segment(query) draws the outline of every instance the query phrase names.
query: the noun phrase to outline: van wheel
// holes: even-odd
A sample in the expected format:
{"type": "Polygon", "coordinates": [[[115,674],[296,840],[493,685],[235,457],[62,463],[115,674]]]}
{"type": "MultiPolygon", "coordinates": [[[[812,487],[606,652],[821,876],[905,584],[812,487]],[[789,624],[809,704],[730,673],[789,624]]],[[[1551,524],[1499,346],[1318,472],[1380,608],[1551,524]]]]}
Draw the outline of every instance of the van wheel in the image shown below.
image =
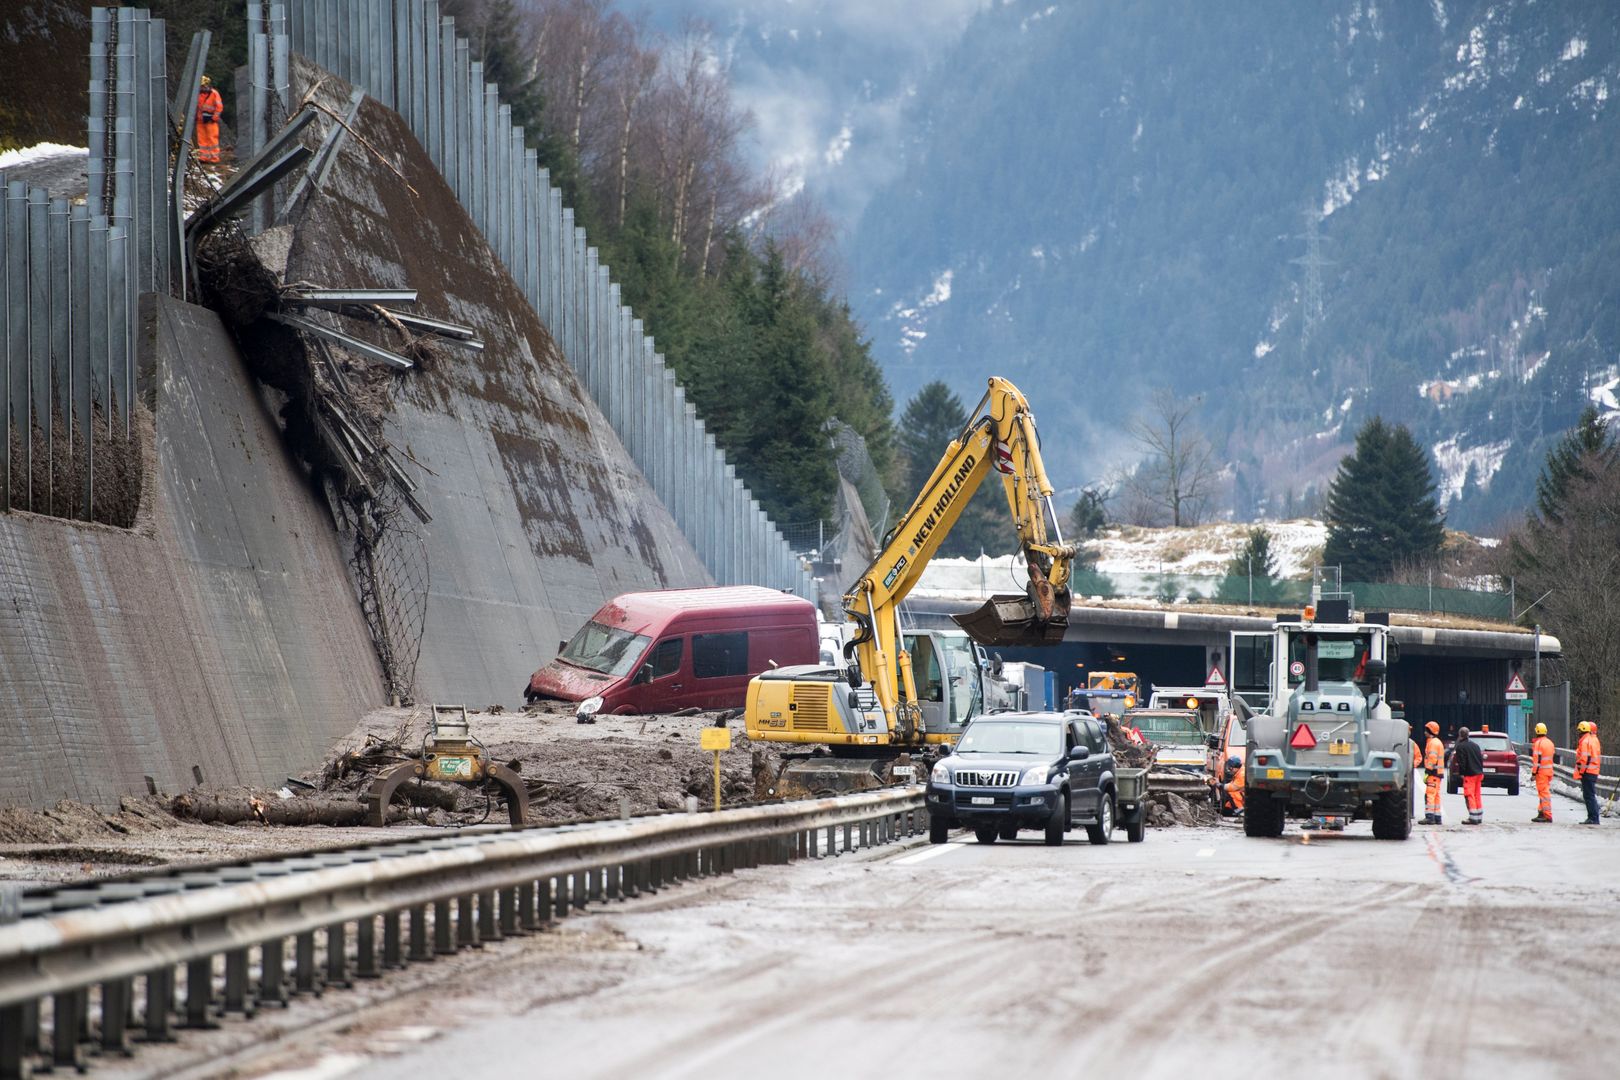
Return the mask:
{"type": "Polygon", "coordinates": [[[929,840],[931,844],[943,844],[948,841],[949,825],[947,821],[941,818],[931,817],[929,821],[929,840]]]}
{"type": "Polygon", "coordinates": [[[1104,791],[1101,796],[1098,812],[1099,819],[1097,824],[1086,826],[1089,842],[1094,845],[1107,845],[1110,841],[1115,821],[1113,795],[1112,791],[1104,791]]]}
{"type": "Polygon", "coordinates": [[[992,844],[996,841],[998,830],[994,827],[980,826],[982,827],[976,827],[974,831],[977,842],[985,845],[992,844]]]}

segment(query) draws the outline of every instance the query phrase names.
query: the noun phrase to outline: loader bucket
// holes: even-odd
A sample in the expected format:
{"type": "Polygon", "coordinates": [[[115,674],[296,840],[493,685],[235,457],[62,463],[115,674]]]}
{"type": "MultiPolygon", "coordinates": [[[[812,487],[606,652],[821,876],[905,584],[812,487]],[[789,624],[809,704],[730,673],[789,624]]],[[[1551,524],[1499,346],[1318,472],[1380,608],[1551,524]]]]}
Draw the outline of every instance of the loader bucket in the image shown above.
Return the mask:
{"type": "Polygon", "coordinates": [[[1069,600],[1066,592],[1054,600],[1051,617],[1041,619],[1035,604],[1028,596],[1016,594],[995,596],[973,612],[951,617],[976,642],[988,646],[1037,646],[1058,644],[1062,641],[1068,624],[1069,600]]]}

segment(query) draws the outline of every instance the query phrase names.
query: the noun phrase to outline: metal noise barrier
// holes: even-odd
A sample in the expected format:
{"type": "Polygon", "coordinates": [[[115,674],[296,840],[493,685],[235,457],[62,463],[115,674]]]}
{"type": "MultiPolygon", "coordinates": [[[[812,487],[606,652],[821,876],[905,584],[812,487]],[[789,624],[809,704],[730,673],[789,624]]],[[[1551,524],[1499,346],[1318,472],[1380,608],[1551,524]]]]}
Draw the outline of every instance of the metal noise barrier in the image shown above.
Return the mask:
{"type": "Polygon", "coordinates": [[[172,1039],[175,1026],[212,1027],[223,1014],[251,1015],[255,1008],[406,966],[488,941],[535,931],[590,904],[634,897],[693,879],[871,847],[918,834],[926,829],[922,789],[915,787],[707,813],[674,814],[592,826],[463,831],[219,867],[186,868],[64,887],[21,899],[21,916],[0,928],[0,1078],[23,1076],[40,1057],[57,1067],[85,1067],[87,1049],[128,1054],[135,1015],[148,1042],[172,1039]],[[184,970],[184,1001],[178,993],[177,968],[184,970]]]}
{"type": "Polygon", "coordinates": [[[0,174],[5,203],[0,228],[0,347],[5,354],[3,437],[0,441],[0,510],[20,509],[55,516],[129,524],[133,514],[132,497],[102,490],[103,478],[127,472],[135,453],[129,444],[136,392],[135,343],[140,293],[168,288],[179,242],[169,207],[169,131],[165,24],[144,10],[95,8],[91,12],[87,198],[81,206],[0,174]]]}
{"type": "Polygon", "coordinates": [[[750,583],[785,589],[815,600],[811,573],[744,485],[696,413],[653,341],[619,298],[618,287],[525,141],[473,51],[435,0],[249,0],[248,13],[253,75],[245,128],[268,138],[262,120],[288,101],[288,48],[360,87],[402,116],[553,337],[682,532],[720,584],[750,583]]]}

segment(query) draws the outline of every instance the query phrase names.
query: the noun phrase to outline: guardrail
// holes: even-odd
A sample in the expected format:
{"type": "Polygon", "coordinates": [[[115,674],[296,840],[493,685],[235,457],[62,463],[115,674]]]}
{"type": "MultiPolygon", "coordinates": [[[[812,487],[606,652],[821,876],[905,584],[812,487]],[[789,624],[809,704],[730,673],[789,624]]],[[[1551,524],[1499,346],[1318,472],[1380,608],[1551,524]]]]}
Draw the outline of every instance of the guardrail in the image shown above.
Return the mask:
{"type": "MultiPolygon", "coordinates": [[[[1620,789],[1620,756],[1602,755],[1600,759],[1597,789],[1601,799],[1606,799],[1620,789]]],[[[1573,774],[1576,751],[1563,748],[1554,748],[1554,777],[1578,789],[1579,785],[1573,774]]],[[[1530,744],[1515,744],[1522,767],[1529,768],[1532,760],[1530,744]]]]}
{"type": "Polygon", "coordinates": [[[295,995],[381,976],[385,971],[542,928],[593,902],[624,899],[691,879],[875,846],[924,831],[922,789],[910,788],[701,814],[672,815],[589,826],[457,831],[221,866],[169,870],[24,893],[10,925],[0,925],[0,1078],[27,1077],[35,1064],[84,1069],[89,1049],[128,1055],[137,1029],[146,1041],[171,1041],[176,1027],[213,1028],[224,1014],[251,1016],[260,1005],[284,1005],[295,995]]]}

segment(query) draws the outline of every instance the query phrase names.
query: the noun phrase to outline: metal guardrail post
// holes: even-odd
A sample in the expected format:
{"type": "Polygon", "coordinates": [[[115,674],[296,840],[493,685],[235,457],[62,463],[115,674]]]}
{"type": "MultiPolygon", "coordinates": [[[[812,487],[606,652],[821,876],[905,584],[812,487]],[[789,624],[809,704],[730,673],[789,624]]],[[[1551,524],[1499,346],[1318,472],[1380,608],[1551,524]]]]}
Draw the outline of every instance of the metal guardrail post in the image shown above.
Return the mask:
{"type": "Polygon", "coordinates": [[[128,393],[129,389],[128,372],[132,348],[131,313],[129,298],[129,236],[127,228],[114,225],[108,231],[109,348],[108,352],[109,388],[105,405],[109,436],[117,435],[119,416],[123,418],[123,436],[128,436],[129,406],[128,393]]]}
{"type": "Polygon", "coordinates": [[[440,172],[453,191],[458,191],[459,151],[455,82],[458,69],[456,39],[453,18],[441,18],[438,31],[440,45],[434,64],[439,80],[430,88],[436,95],[438,114],[442,143],[440,172]]]}
{"type": "MultiPolygon", "coordinates": [[[[444,159],[440,89],[440,25],[437,0],[427,0],[413,26],[413,52],[422,77],[413,80],[413,90],[417,98],[415,107],[423,120],[419,130],[430,157],[444,174],[444,159]]],[[[406,0],[414,8],[412,0],[406,0]]]]}
{"type": "Polygon", "coordinates": [[[69,354],[66,404],[63,408],[70,442],[68,461],[82,461],[80,490],[64,493],[73,502],[75,515],[86,520],[90,518],[92,510],[89,494],[91,478],[90,439],[92,424],[89,406],[89,353],[91,332],[89,211],[85,205],[71,205],[68,220],[70,277],[69,308],[69,354]]]}
{"type": "Polygon", "coordinates": [[[458,37],[454,41],[455,57],[455,70],[451,80],[454,90],[455,100],[457,147],[457,160],[455,188],[459,200],[476,223],[476,202],[472,193],[472,162],[473,134],[471,130],[471,99],[473,95],[470,71],[470,55],[468,42],[458,37]]]}
{"type": "Polygon", "coordinates": [[[542,225],[544,218],[543,201],[545,197],[547,173],[539,168],[537,150],[524,149],[524,172],[526,188],[525,206],[525,277],[523,289],[532,309],[538,312],[540,308],[541,284],[540,270],[543,246],[542,225]]]}

